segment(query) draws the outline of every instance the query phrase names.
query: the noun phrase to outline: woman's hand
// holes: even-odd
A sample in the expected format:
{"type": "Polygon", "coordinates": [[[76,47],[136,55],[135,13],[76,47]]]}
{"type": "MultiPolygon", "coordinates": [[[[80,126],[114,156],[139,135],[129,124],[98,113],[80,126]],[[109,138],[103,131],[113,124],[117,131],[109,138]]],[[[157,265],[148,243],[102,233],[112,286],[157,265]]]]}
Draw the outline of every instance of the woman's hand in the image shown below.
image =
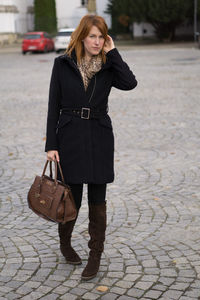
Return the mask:
{"type": "Polygon", "coordinates": [[[107,36],[107,40],[105,41],[104,48],[103,49],[105,53],[106,53],[115,48],[115,46],[112,38],[108,35],[107,36]]]}
{"type": "Polygon", "coordinates": [[[53,161],[57,160],[59,162],[60,161],[58,151],[56,150],[51,150],[47,152],[47,160],[53,161]]]}

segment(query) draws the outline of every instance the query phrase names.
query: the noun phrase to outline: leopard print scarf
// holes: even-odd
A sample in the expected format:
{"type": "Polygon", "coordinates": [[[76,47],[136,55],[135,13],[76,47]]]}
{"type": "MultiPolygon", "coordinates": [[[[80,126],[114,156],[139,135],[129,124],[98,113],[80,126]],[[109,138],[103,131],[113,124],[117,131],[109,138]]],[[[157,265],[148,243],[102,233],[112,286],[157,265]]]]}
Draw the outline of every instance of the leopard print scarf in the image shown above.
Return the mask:
{"type": "Polygon", "coordinates": [[[80,72],[82,76],[83,81],[85,90],[87,90],[87,88],[92,77],[101,69],[102,65],[102,60],[101,56],[97,55],[99,56],[92,56],[92,58],[88,61],[84,58],[82,59],[80,63],[78,63],[78,67],[80,72]]]}

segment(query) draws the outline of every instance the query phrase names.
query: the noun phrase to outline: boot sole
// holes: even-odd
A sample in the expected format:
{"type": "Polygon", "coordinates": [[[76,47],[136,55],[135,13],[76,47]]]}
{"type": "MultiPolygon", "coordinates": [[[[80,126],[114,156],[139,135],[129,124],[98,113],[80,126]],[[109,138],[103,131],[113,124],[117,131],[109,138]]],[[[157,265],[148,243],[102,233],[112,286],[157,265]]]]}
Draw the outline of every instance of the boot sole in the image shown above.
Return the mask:
{"type": "Polygon", "coordinates": [[[97,273],[95,274],[87,277],[85,276],[81,276],[81,279],[84,280],[89,280],[95,277],[96,277],[97,273]]]}
{"type": "Polygon", "coordinates": [[[69,264],[76,265],[81,265],[82,263],[82,261],[75,262],[71,261],[68,261],[66,258],[66,262],[69,264]]]}

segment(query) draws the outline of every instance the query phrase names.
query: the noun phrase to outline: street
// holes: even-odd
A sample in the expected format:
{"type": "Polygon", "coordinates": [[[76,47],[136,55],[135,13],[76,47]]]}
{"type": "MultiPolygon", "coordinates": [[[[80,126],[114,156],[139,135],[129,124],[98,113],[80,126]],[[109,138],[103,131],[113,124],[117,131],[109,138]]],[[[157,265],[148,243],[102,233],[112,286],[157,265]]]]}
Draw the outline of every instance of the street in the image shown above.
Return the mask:
{"type": "Polygon", "coordinates": [[[84,186],[83,204],[73,233],[72,244],[83,260],[83,264],[79,266],[67,265],[60,251],[56,224],[42,220],[27,207],[27,193],[36,174],[41,175],[46,158],[44,150],[49,82],[54,59],[58,55],[54,53],[22,55],[20,51],[0,51],[0,100],[0,118],[1,122],[0,137],[1,148],[0,159],[0,299],[43,299],[52,300],[56,299],[67,300],[86,299],[119,300],[150,299],[185,300],[200,299],[200,116],[200,51],[194,47],[182,47],[176,46],[137,46],[118,49],[136,76],[139,85],[133,91],[121,91],[113,88],[109,100],[109,113],[113,124],[115,140],[115,182],[108,184],[107,197],[108,225],[104,252],[102,257],[100,271],[95,279],[85,282],[80,280],[81,272],[86,264],[89,250],[87,244],[89,237],[87,230],[88,220],[87,187],[84,186]],[[108,288],[105,292],[98,291],[99,285],[108,288]]]}

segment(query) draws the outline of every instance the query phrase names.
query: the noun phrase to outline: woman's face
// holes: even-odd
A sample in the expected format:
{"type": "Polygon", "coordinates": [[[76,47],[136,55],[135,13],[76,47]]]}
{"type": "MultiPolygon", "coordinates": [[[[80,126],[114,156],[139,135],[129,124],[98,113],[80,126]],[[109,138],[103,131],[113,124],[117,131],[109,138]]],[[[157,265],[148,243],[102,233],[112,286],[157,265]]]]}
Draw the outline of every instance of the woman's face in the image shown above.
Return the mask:
{"type": "Polygon", "coordinates": [[[85,52],[87,56],[98,55],[101,51],[103,47],[105,41],[102,34],[99,29],[95,26],[92,26],[92,27],[88,35],[83,41],[85,52]]]}

